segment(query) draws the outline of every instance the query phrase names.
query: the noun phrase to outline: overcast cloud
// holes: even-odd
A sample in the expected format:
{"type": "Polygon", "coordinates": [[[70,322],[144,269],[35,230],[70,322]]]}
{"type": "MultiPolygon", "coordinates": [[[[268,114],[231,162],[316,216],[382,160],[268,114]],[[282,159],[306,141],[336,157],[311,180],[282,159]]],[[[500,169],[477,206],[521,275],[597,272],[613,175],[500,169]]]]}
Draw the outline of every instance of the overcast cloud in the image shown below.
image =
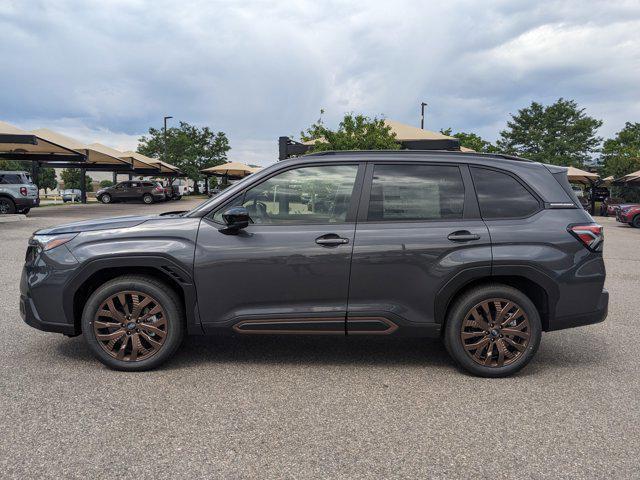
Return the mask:
{"type": "Polygon", "coordinates": [[[163,115],[227,132],[232,145],[231,159],[267,165],[277,158],[277,136],[297,133],[318,118],[321,107],[326,111],[325,120],[332,125],[347,111],[361,112],[419,125],[419,102],[428,101],[427,129],[452,128],[456,131],[474,131],[493,141],[511,113],[535,100],[549,103],[560,97],[576,99],[591,115],[606,121],[600,133],[605,137],[619,130],[626,121],[640,121],[640,1],[574,1],[316,1],[284,2],[258,1],[14,1],[0,0],[0,51],[4,68],[0,78],[0,119],[28,129],[50,127],[85,141],[101,141],[119,149],[135,147],[137,138],[151,126],[160,127],[163,115]]]}

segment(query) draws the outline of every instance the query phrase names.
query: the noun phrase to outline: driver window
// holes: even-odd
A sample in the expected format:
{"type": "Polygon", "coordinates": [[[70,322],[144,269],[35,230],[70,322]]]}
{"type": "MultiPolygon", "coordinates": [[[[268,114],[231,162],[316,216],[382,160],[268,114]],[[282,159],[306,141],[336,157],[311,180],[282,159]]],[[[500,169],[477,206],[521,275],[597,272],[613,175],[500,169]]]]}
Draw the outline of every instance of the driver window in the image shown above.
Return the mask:
{"type": "MultiPolygon", "coordinates": [[[[273,177],[246,191],[244,195],[224,207],[223,211],[233,205],[241,205],[247,208],[253,223],[270,225],[285,224],[329,223],[345,223],[358,168],[357,165],[307,166],[289,170],[273,177]]],[[[222,212],[218,211],[214,217],[215,221],[222,222],[222,212]]]]}

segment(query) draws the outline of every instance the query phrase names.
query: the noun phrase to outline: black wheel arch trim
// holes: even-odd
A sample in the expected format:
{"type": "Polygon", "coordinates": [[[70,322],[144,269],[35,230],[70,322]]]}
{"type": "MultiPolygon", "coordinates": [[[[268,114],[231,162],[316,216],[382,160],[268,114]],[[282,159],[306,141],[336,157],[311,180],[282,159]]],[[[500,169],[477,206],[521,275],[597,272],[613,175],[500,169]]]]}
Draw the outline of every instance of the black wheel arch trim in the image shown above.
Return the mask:
{"type": "MultiPolygon", "coordinates": [[[[546,292],[547,310],[544,314],[546,317],[543,322],[543,330],[548,330],[553,323],[557,303],[559,299],[559,289],[556,283],[550,276],[539,269],[530,265],[513,264],[509,265],[471,267],[461,271],[448,281],[436,294],[434,318],[438,324],[443,324],[448,310],[455,297],[462,291],[470,285],[481,280],[492,281],[498,281],[502,277],[522,278],[523,280],[533,282],[546,292]]],[[[540,312],[542,317],[544,312],[540,312]]],[[[528,294],[525,290],[523,293],[528,294]]]]}
{"type": "Polygon", "coordinates": [[[188,334],[203,334],[203,331],[198,310],[196,289],[191,273],[170,257],[160,254],[147,255],[135,254],[136,255],[108,256],[92,258],[82,265],[66,283],[63,290],[63,307],[66,317],[75,323],[74,306],[75,295],[80,287],[91,277],[102,270],[117,268],[131,268],[142,267],[156,269],[162,276],[172,277],[171,271],[176,272],[178,277],[173,276],[173,280],[181,289],[184,297],[186,324],[188,334]],[[166,270],[168,266],[170,271],[166,270]]]}

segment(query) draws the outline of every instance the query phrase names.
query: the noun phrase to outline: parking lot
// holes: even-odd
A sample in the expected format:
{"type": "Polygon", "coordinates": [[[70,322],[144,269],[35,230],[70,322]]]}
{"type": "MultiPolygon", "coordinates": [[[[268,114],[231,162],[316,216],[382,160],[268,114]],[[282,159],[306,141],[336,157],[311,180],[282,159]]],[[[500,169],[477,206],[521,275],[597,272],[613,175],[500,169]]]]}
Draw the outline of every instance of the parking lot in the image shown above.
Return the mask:
{"type": "Polygon", "coordinates": [[[606,227],[605,256],[611,305],[606,323],[545,334],[537,356],[527,368],[515,377],[503,379],[478,379],[456,369],[439,341],[418,339],[304,337],[188,338],[174,359],[157,371],[132,374],[110,371],[92,357],[81,337],[73,338],[38,331],[21,322],[18,307],[19,280],[27,239],[35,229],[90,217],[149,213],[190,208],[200,201],[187,199],[152,205],[135,204],[58,206],[34,209],[26,220],[0,225],[0,470],[3,478],[89,478],[93,477],[198,478],[640,478],[640,351],[637,334],[640,308],[640,231],[607,219],[597,218],[606,227]]]}

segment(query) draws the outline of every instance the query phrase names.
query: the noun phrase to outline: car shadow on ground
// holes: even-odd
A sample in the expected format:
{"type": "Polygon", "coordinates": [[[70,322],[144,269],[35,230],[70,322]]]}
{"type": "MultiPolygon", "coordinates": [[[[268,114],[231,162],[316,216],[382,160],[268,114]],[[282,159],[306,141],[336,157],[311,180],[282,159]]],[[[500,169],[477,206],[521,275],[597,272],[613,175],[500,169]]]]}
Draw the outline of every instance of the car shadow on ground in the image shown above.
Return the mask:
{"type": "MultiPolygon", "coordinates": [[[[245,337],[230,336],[226,337],[187,337],[174,357],[159,369],[174,370],[210,364],[263,365],[267,364],[301,366],[338,366],[345,365],[394,368],[400,366],[437,367],[455,369],[455,363],[448,355],[440,339],[416,338],[344,337],[280,336],[249,336],[245,337]]],[[[559,332],[543,335],[541,347],[529,367],[518,375],[537,374],[542,370],[580,366],[586,368],[606,363],[610,356],[597,333],[584,332],[579,335],[562,336],[559,332]]],[[[78,361],[97,362],[86,346],[82,337],[60,340],[57,350],[64,357],[78,361]]]]}

